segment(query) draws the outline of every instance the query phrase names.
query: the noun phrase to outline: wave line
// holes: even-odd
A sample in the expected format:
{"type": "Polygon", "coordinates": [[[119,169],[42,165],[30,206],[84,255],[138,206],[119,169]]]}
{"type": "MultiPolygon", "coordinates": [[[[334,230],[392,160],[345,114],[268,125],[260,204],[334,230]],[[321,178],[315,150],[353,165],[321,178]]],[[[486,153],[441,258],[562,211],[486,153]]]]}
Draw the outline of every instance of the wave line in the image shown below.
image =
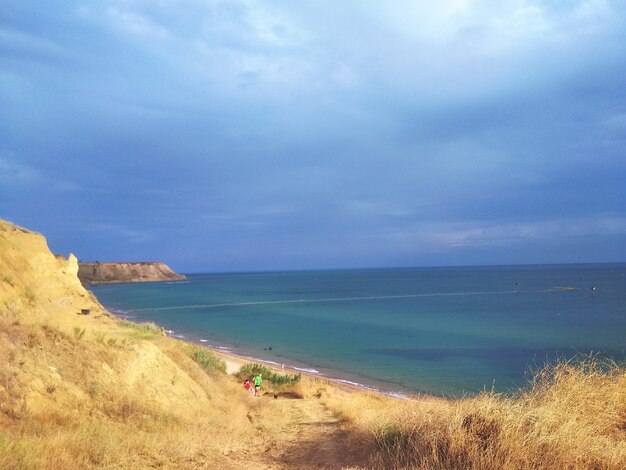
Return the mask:
{"type": "MultiPolygon", "coordinates": [[[[465,292],[451,293],[438,293],[410,294],[379,296],[348,297],[338,298],[308,299],[277,300],[273,301],[256,301],[229,303],[211,304],[196,304],[177,306],[146,308],[130,309],[128,310],[134,312],[143,311],[154,311],[205,308],[216,308],[245,306],[266,305],[289,304],[318,303],[359,301],[376,300],[384,300],[406,298],[435,297],[458,296],[483,295],[497,295],[516,294],[521,292],[517,290],[509,290],[507,291],[465,292]]],[[[551,292],[558,291],[558,289],[545,289],[531,292],[551,292]]]]}

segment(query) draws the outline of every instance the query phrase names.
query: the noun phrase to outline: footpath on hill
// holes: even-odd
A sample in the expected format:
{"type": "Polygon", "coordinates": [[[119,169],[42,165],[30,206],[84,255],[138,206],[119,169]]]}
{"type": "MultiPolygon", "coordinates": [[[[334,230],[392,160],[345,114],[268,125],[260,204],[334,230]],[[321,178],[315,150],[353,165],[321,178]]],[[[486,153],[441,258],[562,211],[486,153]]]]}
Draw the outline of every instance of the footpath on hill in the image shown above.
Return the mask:
{"type": "MultiPolygon", "coordinates": [[[[239,456],[230,455],[236,466],[253,464],[257,468],[280,469],[345,469],[365,467],[367,462],[367,451],[353,441],[340,420],[318,400],[314,398],[297,399],[282,395],[276,400],[271,392],[259,398],[250,397],[251,407],[247,416],[249,423],[257,432],[255,441],[239,456]]],[[[250,362],[244,358],[222,352],[215,352],[225,361],[227,374],[233,375],[245,364],[250,362]]]]}
{"type": "Polygon", "coordinates": [[[259,398],[251,398],[251,400],[264,400],[263,407],[248,413],[249,422],[258,432],[259,443],[240,455],[231,457],[235,466],[245,466],[252,465],[257,468],[278,469],[330,469],[357,468],[366,463],[366,454],[351,442],[348,434],[338,419],[318,401],[313,399],[295,399],[285,398],[273,399],[273,395],[269,394],[259,398]],[[267,418],[269,412],[271,417],[267,418]]]}
{"type": "MultiPolygon", "coordinates": [[[[77,276],[78,262],[74,255],[65,258],[51,253],[43,236],[0,220],[0,400],[0,469],[136,468],[207,469],[217,468],[296,469],[325,469],[354,468],[360,461],[340,421],[316,398],[295,399],[284,393],[275,399],[272,392],[258,398],[250,396],[237,381],[203,365],[204,349],[165,337],[156,325],[120,321],[104,310],[95,297],[82,286],[77,276]]],[[[230,375],[245,361],[240,358],[238,362],[227,361],[230,375]]]]}

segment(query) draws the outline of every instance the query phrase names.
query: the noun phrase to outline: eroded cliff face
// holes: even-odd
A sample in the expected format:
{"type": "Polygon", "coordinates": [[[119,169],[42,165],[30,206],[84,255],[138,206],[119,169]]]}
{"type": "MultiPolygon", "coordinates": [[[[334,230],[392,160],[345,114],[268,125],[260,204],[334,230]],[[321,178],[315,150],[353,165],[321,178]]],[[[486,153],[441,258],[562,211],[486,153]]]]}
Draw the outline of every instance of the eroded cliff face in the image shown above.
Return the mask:
{"type": "Polygon", "coordinates": [[[93,297],[86,291],[77,278],[78,264],[76,257],[71,253],[67,260],[62,256],[56,256],[51,253],[43,236],[39,234],[0,220],[0,307],[15,311],[32,312],[40,308],[47,315],[52,315],[59,310],[65,311],[70,310],[78,312],[86,308],[102,314],[103,309],[93,297]]]}
{"type": "MultiPolygon", "coordinates": [[[[77,277],[79,265],[74,254],[66,258],[51,253],[42,235],[0,220],[0,430],[17,423],[56,422],[59,416],[72,427],[96,420],[115,418],[122,412],[136,410],[141,419],[148,413],[171,415],[173,420],[194,418],[213,406],[210,398],[220,387],[229,386],[209,380],[187,353],[187,346],[155,332],[149,340],[142,340],[135,327],[124,326],[104,309],[90,292],[86,290],[77,277]]],[[[176,274],[160,267],[161,262],[141,267],[141,274],[150,273],[151,277],[176,274]]],[[[0,445],[0,468],[4,468],[2,461],[3,449],[0,445]]],[[[133,277],[140,275],[130,270],[133,277]]]]}
{"type": "Polygon", "coordinates": [[[187,279],[184,275],[177,274],[162,262],[104,262],[102,263],[79,263],[78,268],[78,277],[84,285],[104,283],[147,282],[187,279]]]}

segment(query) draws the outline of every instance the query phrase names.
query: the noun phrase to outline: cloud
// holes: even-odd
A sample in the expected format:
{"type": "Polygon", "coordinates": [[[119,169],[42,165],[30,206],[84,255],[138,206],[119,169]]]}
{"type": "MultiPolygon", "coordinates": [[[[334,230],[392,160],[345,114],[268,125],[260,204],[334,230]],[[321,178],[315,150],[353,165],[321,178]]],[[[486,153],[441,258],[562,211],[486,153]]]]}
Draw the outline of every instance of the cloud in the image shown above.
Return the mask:
{"type": "Polygon", "coordinates": [[[16,60],[22,60],[27,59],[32,61],[43,60],[48,61],[65,59],[67,55],[65,48],[56,41],[35,34],[5,28],[0,30],[0,50],[3,54],[16,60]]]}
{"type": "Polygon", "coordinates": [[[561,240],[568,240],[572,238],[588,238],[601,239],[607,236],[626,236],[626,218],[622,217],[601,216],[581,218],[561,218],[545,220],[509,221],[484,221],[430,222],[420,224],[412,229],[386,233],[391,240],[416,247],[425,246],[426,250],[434,248],[441,250],[456,250],[466,248],[482,248],[507,247],[511,248],[529,242],[547,242],[556,244],[561,240]]]}
{"type": "MultiPolygon", "coordinates": [[[[218,256],[221,268],[281,266],[429,263],[446,254],[448,263],[507,260],[506,246],[544,253],[561,237],[607,248],[603,258],[624,259],[618,246],[626,189],[623,77],[626,73],[626,7],[611,1],[474,0],[373,2],[287,1],[114,0],[109,2],[14,2],[0,17],[0,181],[13,219],[26,226],[34,221],[41,232],[77,220],[91,230],[55,234],[55,240],[80,245],[84,253],[96,253],[105,233],[109,233],[109,254],[131,242],[136,255],[164,249],[158,240],[185,239],[171,255],[208,268],[218,256]],[[206,245],[232,255],[232,264],[226,255],[207,254],[206,245]]],[[[575,249],[560,252],[563,259],[575,260],[575,249]]]]}
{"type": "Polygon", "coordinates": [[[4,185],[17,185],[30,184],[39,181],[41,177],[39,170],[27,165],[22,165],[5,157],[6,158],[0,158],[0,181],[4,185]]]}
{"type": "Polygon", "coordinates": [[[135,244],[142,244],[154,240],[154,235],[144,230],[135,228],[124,225],[112,224],[106,224],[92,224],[82,227],[82,231],[88,233],[96,233],[98,238],[106,238],[110,237],[116,239],[119,244],[119,242],[135,244]]]}
{"type": "Polygon", "coordinates": [[[0,184],[5,187],[0,189],[9,188],[14,192],[32,191],[61,192],[75,192],[82,189],[81,185],[71,180],[58,176],[51,177],[50,174],[37,168],[32,165],[20,163],[9,157],[5,156],[4,158],[0,157],[0,184]]]}
{"type": "Polygon", "coordinates": [[[148,18],[146,16],[117,7],[111,7],[106,11],[114,27],[119,27],[122,31],[131,35],[142,37],[149,40],[162,39],[166,39],[169,34],[167,29],[156,24],[148,18]]]}

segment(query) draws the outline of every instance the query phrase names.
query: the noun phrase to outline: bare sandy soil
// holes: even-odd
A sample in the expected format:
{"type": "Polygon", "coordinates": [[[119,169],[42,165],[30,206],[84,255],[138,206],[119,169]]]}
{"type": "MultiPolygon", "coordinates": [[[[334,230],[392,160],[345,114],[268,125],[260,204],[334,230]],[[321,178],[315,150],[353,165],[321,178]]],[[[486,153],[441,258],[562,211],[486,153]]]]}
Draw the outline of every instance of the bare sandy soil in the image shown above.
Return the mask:
{"type": "Polygon", "coordinates": [[[293,469],[341,469],[366,468],[368,451],[355,443],[340,421],[318,400],[290,398],[281,396],[275,400],[273,394],[269,393],[259,398],[251,396],[249,400],[263,402],[261,407],[253,407],[247,415],[248,422],[242,424],[253,428],[255,435],[241,452],[228,455],[228,463],[234,468],[293,469]]]}

